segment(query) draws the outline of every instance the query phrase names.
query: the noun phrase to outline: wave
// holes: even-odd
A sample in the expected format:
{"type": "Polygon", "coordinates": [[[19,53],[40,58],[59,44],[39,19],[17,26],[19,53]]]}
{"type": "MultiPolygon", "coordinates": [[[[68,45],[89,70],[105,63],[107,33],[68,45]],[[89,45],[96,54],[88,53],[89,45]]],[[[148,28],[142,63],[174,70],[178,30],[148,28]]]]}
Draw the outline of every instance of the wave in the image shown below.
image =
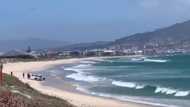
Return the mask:
{"type": "Polygon", "coordinates": [[[90,94],[90,91],[88,89],[81,86],[77,84],[74,84],[75,88],[76,86],[76,90],[77,90],[84,93],[90,94]]]}
{"type": "Polygon", "coordinates": [[[77,73],[73,73],[71,74],[66,76],[66,78],[75,79],[73,80],[79,81],[92,82],[96,82],[100,80],[100,78],[93,76],[87,75],[83,72],[81,71],[83,70],[72,68],[66,68],[65,70],[73,71],[77,73]]]}
{"type": "Polygon", "coordinates": [[[162,87],[157,87],[155,91],[155,93],[160,93],[169,95],[173,94],[177,92],[178,91],[173,89],[162,87]]]}
{"type": "Polygon", "coordinates": [[[162,59],[154,59],[143,57],[139,58],[131,58],[131,61],[138,62],[149,62],[162,63],[168,62],[168,60],[162,59]]]}
{"type": "Polygon", "coordinates": [[[88,76],[81,73],[74,73],[65,77],[69,78],[79,81],[91,82],[95,82],[99,81],[99,78],[98,78],[94,76],[88,76]]]}
{"type": "Polygon", "coordinates": [[[68,78],[73,79],[77,81],[92,82],[97,82],[101,80],[105,80],[105,78],[101,78],[96,76],[89,75],[88,76],[89,72],[84,72],[84,70],[88,70],[91,69],[92,64],[80,64],[69,68],[65,68],[65,70],[73,71],[76,72],[66,76],[66,78],[68,78]]]}
{"type": "Polygon", "coordinates": [[[157,87],[155,91],[155,93],[160,93],[168,95],[174,95],[176,97],[184,97],[189,95],[190,93],[189,91],[183,91],[175,89],[168,88],[162,87],[157,87]]]}
{"type": "Polygon", "coordinates": [[[138,58],[131,58],[131,61],[136,61],[134,62],[139,61],[144,61],[145,57],[142,57],[138,58]]]}
{"type": "Polygon", "coordinates": [[[79,64],[79,65],[72,67],[75,68],[87,68],[93,65],[89,64],[79,64]]]}
{"type": "Polygon", "coordinates": [[[177,91],[174,96],[179,97],[188,96],[190,93],[189,91],[177,91]]]}
{"type": "Polygon", "coordinates": [[[140,85],[136,83],[130,82],[114,81],[112,81],[112,84],[116,86],[124,87],[138,89],[142,89],[146,86],[143,85],[140,85]]]}
{"type": "Polygon", "coordinates": [[[111,94],[96,92],[94,92],[87,89],[89,88],[86,88],[76,84],[77,85],[73,85],[76,86],[76,90],[80,91],[81,92],[95,96],[97,96],[106,98],[110,98],[114,99],[112,98],[122,101],[127,101],[136,103],[150,105],[154,106],[169,107],[177,107],[173,105],[164,104],[156,102],[152,102],[157,100],[148,101],[142,100],[146,98],[139,98],[141,97],[137,98],[138,97],[123,96],[111,94]]]}
{"type": "Polygon", "coordinates": [[[163,63],[168,62],[168,60],[160,59],[150,59],[146,58],[145,57],[144,62],[152,62],[163,63]]]}
{"type": "Polygon", "coordinates": [[[106,60],[103,58],[95,58],[97,59],[94,58],[90,61],[100,62],[104,62],[106,60]]]}
{"type": "Polygon", "coordinates": [[[79,73],[82,72],[80,69],[70,68],[65,68],[64,70],[77,72],[79,73]]]}
{"type": "Polygon", "coordinates": [[[96,64],[98,62],[91,60],[83,60],[85,61],[81,61],[80,63],[85,64],[96,64]]]}
{"type": "Polygon", "coordinates": [[[128,82],[116,81],[112,81],[112,84],[116,86],[129,88],[138,89],[136,90],[140,89],[144,89],[149,87],[150,89],[150,87],[154,89],[155,89],[154,92],[156,94],[161,93],[159,94],[172,95],[176,97],[185,97],[189,95],[190,95],[190,91],[186,91],[182,90],[169,88],[165,87],[156,86],[148,85],[140,84],[133,82],[128,82]]]}
{"type": "Polygon", "coordinates": [[[126,96],[114,95],[103,93],[92,92],[90,93],[89,94],[102,97],[111,98],[117,99],[121,101],[125,101],[137,103],[142,104],[150,105],[154,106],[167,107],[176,107],[178,106],[165,104],[149,101],[142,100],[145,98],[138,98],[126,96]]]}

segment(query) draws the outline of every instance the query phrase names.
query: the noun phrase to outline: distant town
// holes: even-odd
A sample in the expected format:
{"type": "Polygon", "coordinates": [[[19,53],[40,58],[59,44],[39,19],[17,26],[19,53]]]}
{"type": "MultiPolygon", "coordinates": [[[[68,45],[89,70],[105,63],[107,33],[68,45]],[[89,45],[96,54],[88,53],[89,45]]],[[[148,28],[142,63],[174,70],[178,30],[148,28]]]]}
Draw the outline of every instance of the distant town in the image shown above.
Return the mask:
{"type": "Polygon", "coordinates": [[[25,50],[13,50],[6,52],[0,54],[0,57],[1,61],[6,62],[12,62],[20,60],[26,61],[35,60],[50,60],[71,58],[93,57],[110,56],[117,56],[142,55],[147,55],[151,56],[158,55],[165,55],[178,54],[182,54],[189,53],[187,50],[183,49],[171,49],[161,48],[163,49],[156,48],[149,46],[144,46],[144,48],[142,49],[138,49],[137,47],[133,47],[129,49],[125,49],[113,47],[109,48],[97,49],[79,50],[71,50],[73,51],[67,50],[62,50],[64,51],[58,50],[42,49],[40,50],[32,50],[30,46],[25,50]]]}

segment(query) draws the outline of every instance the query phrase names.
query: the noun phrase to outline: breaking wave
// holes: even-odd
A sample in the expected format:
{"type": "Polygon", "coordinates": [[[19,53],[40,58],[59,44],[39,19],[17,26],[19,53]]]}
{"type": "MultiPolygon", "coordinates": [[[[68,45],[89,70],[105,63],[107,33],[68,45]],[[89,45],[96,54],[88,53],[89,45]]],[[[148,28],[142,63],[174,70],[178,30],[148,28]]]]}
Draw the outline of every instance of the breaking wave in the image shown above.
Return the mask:
{"type": "Polygon", "coordinates": [[[138,89],[142,89],[146,86],[142,85],[139,85],[135,83],[131,82],[127,82],[117,81],[113,81],[112,84],[116,86],[123,87],[131,88],[138,89]]]}
{"type": "Polygon", "coordinates": [[[100,97],[113,98],[117,99],[121,101],[126,101],[142,104],[146,104],[154,106],[169,107],[176,107],[178,106],[165,104],[160,103],[156,103],[148,101],[143,101],[142,99],[144,98],[140,98],[130,97],[126,96],[114,95],[103,93],[92,92],[89,94],[93,95],[100,96],[100,97]]]}
{"type": "Polygon", "coordinates": [[[144,62],[150,62],[163,63],[168,62],[168,60],[160,59],[150,59],[146,58],[145,57],[144,62]]]}
{"type": "Polygon", "coordinates": [[[80,64],[71,68],[77,68],[82,69],[83,68],[87,68],[93,65],[90,64],[80,64]]]}
{"type": "Polygon", "coordinates": [[[77,90],[81,92],[95,96],[103,97],[105,98],[109,98],[114,99],[112,98],[122,101],[126,101],[142,104],[146,104],[154,106],[167,107],[178,107],[177,105],[173,105],[169,103],[158,101],[157,102],[156,98],[150,98],[142,97],[128,96],[122,95],[112,94],[97,92],[91,91],[87,88],[89,87],[83,87],[79,85],[75,84],[77,85],[75,85],[77,90]]]}
{"type": "Polygon", "coordinates": [[[74,85],[76,86],[76,90],[77,90],[84,93],[96,96],[108,98],[112,98],[117,99],[121,101],[126,101],[142,104],[146,104],[155,106],[168,107],[177,107],[173,105],[164,104],[156,102],[147,101],[143,100],[145,98],[139,98],[127,96],[123,96],[110,94],[104,93],[95,92],[91,91],[84,87],[82,87],[79,85],[74,85]]]}
{"type": "Polygon", "coordinates": [[[128,82],[116,81],[112,81],[112,85],[118,86],[121,87],[131,88],[139,90],[137,89],[141,89],[150,88],[154,89],[154,93],[157,94],[174,95],[172,96],[179,97],[185,97],[189,95],[190,95],[190,91],[186,91],[177,89],[170,88],[157,86],[146,85],[140,84],[133,82],[128,82]]]}
{"type": "Polygon", "coordinates": [[[72,71],[76,72],[66,76],[66,78],[69,78],[77,81],[92,82],[97,82],[101,80],[102,80],[102,78],[95,76],[90,75],[84,72],[83,70],[87,69],[92,65],[90,64],[80,64],[78,65],[73,67],[67,68],[65,68],[65,70],[72,71]]]}
{"type": "Polygon", "coordinates": [[[84,60],[86,61],[81,61],[82,64],[96,64],[98,62],[90,60],[84,60]]]}
{"type": "Polygon", "coordinates": [[[155,91],[155,93],[159,93],[169,95],[174,95],[176,97],[184,97],[189,95],[190,93],[189,91],[183,91],[175,89],[168,88],[162,87],[157,87],[155,91]]]}
{"type": "Polygon", "coordinates": [[[141,58],[131,58],[131,61],[138,62],[149,62],[160,63],[164,63],[169,61],[165,59],[156,59],[143,57],[139,57],[141,58]]]}
{"type": "Polygon", "coordinates": [[[76,72],[77,73],[72,73],[72,74],[65,76],[68,78],[73,79],[77,81],[93,82],[96,82],[100,80],[100,78],[93,76],[88,75],[83,72],[81,71],[83,70],[72,68],[67,68],[64,70],[68,70],[76,72]]]}

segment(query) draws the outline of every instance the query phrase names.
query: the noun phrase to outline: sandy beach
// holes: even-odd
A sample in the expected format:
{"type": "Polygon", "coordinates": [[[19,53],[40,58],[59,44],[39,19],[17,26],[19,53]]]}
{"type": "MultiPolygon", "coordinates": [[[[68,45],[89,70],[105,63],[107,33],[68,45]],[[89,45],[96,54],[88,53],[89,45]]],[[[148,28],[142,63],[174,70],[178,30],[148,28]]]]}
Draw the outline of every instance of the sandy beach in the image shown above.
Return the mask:
{"type": "Polygon", "coordinates": [[[4,69],[3,72],[9,74],[11,73],[9,72],[13,72],[13,75],[20,79],[22,82],[27,83],[32,87],[37,90],[44,94],[45,94],[58,97],[63,99],[78,107],[151,107],[151,106],[140,104],[129,102],[123,102],[111,99],[96,97],[88,95],[76,93],[74,92],[69,92],[65,90],[61,90],[53,87],[47,86],[43,86],[40,81],[36,81],[25,79],[23,79],[22,74],[23,73],[38,72],[36,71],[45,70],[51,68],[57,65],[63,64],[67,64],[79,62],[79,61],[84,60],[84,58],[82,59],[74,58],[76,59],[68,59],[51,61],[47,61],[31,62],[25,62],[9,63],[4,65],[4,69]]]}

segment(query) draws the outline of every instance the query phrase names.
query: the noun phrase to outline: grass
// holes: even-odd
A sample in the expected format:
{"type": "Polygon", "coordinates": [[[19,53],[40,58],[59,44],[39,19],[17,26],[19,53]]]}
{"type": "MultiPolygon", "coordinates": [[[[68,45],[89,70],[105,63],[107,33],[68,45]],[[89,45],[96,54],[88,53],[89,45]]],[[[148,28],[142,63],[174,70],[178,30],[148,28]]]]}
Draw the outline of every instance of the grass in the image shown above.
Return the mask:
{"type": "Polygon", "coordinates": [[[54,97],[42,94],[39,92],[30,87],[28,84],[25,84],[20,81],[16,78],[6,74],[4,74],[3,77],[4,77],[4,81],[3,86],[0,86],[0,103],[0,107],[2,106],[1,103],[2,104],[6,105],[2,107],[75,107],[67,102],[67,101],[54,97]],[[16,105],[10,105],[12,104],[18,104],[16,105]],[[9,100],[4,100],[7,99],[9,100]]]}

